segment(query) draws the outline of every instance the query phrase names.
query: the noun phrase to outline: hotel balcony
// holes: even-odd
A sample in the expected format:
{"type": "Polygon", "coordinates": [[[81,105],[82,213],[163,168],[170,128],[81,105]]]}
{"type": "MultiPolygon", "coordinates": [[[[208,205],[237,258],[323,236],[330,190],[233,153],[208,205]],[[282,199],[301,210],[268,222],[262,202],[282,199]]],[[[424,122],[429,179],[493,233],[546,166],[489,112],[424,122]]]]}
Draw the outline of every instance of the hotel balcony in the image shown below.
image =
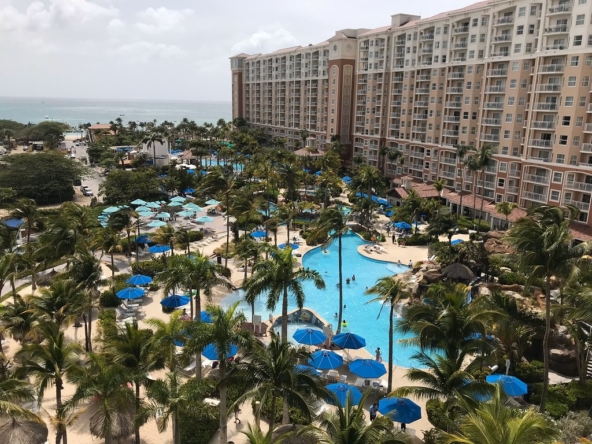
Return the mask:
{"type": "Polygon", "coordinates": [[[523,176],[523,180],[528,182],[540,184],[549,184],[550,182],[551,177],[547,175],[526,174],[523,176]]]}
{"type": "Polygon", "coordinates": [[[547,197],[546,195],[532,192],[525,191],[527,192],[522,193],[522,198],[529,200],[532,200],[537,202],[546,203],[547,201],[547,197]]]}
{"type": "Polygon", "coordinates": [[[418,164],[410,163],[409,165],[409,169],[417,171],[423,171],[424,167],[423,168],[423,164],[418,164]]]}
{"type": "Polygon", "coordinates": [[[482,125],[495,126],[501,126],[502,122],[501,119],[487,118],[482,119],[482,125]]]}
{"type": "Polygon", "coordinates": [[[546,83],[548,84],[540,84],[535,87],[536,92],[560,92],[562,88],[562,85],[558,84],[552,84],[546,83]]]}
{"type": "Polygon", "coordinates": [[[468,33],[469,31],[469,26],[464,26],[456,28],[455,27],[454,32],[455,34],[459,34],[468,33]]]}
{"type": "Polygon", "coordinates": [[[433,40],[434,38],[434,34],[425,34],[421,36],[420,40],[433,40]]]}
{"type": "Polygon", "coordinates": [[[521,170],[515,169],[510,169],[508,175],[511,177],[517,177],[517,178],[521,177],[521,170]]]}
{"type": "Polygon", "coordinates": [[[592,132],[592,123],[586,123],[584,128],[584,132],[588,133],[592,132]]]}
{"type": "Polygon", "coordinates": [[[446,92],[449,94],[462,94],[463,92],[463,87],[450,87],[446,89],[446,92]]]}
{"type": "Polygon", "coordinates": [[[565,65],[561,64],[547,64],[543,65],[540,65],[539,70],[540,73],[561,73],[565,70],[565,65]]]}
{"type": "Polygon", "coordinates": [[[429,102],[427,101],[418,101],[413,104],[417,107],[427,107],[429,106],[429,102]]]}
{"type": "Polygon", "coordinates": [[[479,186],[488,189],[495,189],[495,183],[491,181],[486,181],[484,182],[480,180],[478,181],[477,182],[477,186],[479,186]]]}
{"type": "Polygon", "coordinates": [[[441,157],[439,160],[439,162],[444,164],[451,165],[457,165],[457,160],[456,158],[446,157],[441,157]]]}
{"type": "Polygon", "coordinates": [[[439,174],[439,176],[444,177],[450,179],[455,179],[456,175],[454,172],[444,171],[440,171],[439,174]]]}
{"type": "Polygon", "coordinates": [[[427,81],[431,80],[431,75],[418,75],[417,77],[416,75],[416,80],[421,81],[427,81]]]}
{"type": "Polygon", "coordinates": [[[551,121],[532,121],[531,123],[531,127],[535,129],[554,129],[555,127],[555,122],[551,121]]]}
{"type": "Polygon", "coordinates": [[[518,194],[519,192],[519,188],[514,186],[507,186],[506,189],[507,192],[513,194],[518,194]]]}
{"type": "Polygon", "coordinates": [[[486,102],[483,104],[485,109],[491,109],[502,110],[504,107],[504,103],[502,102],[486,102]]]}
{"type": "Polygon", "coordinates": [[[486,133],[482,133],[480,136],[480,140],[490,142],[498,142],[500,139],[500,135],[498,134],[486,133]]]}
{"type": "Polygon", "coordinates": [[[430,90],[429,88],[419,88],[415,90],[416,94],[429,94],[430,90]]]}
{"type": "Polygon", "coordinates": [[[418,132],[425,133],[427,128],[423,126],[416,126],[412,127],[412,129],[413,132],[418,132]]]}
{"type": "Polygon", "coordinates": [[[558,111],[559,106],[558,103],[550,102],[549,103],[545,102],[538,102],[534,104],[534,110],[543,111],[558,111]]]}
{"type": "Polygon", "coordinates": [[[460,101],[454,101],[450,102],[446,102],[446,105],[444,105],[448,108],[462,108],[462,102],[460,101]]]}
{"type": "Polygon", "coordinates": [[[444,122],[451,123],[456,123],[460,122],[460,116],[444,116],[444,122]]]}
{"type": "Polygon", "coordinates": [[[497,26],[499,26],[512,25],[514,21],[514,17],[512,16],[506,16],[501,18],[500,18],[492,25],[497,26]]]}
{"type": "Polygon", "coordinates": [[[454,49],[466,49],[468,45],[466,42],[461,42],[459,43],[455,43],[453,46],[454,49]]]}
{"type": "Polygon", "coordinates": [[[507,42],[512,40],[512,35],[508,34],[501,34],[503,35],[494,36],[494,42],[507,42]]]}
{"type": "Polygon", "coordinates": [[[570,14],[572,10],[572,5],[568,2],[563,2],[565,3],[561,3],[557,6],[549,7],[547,15],[555,15],[566,14],[570,14]]]}
{"type": "Polygon", "coordinates": [[[579,201],[571,199],[564,199],[564,204],[567,205],[571,205],[577,208],[582,211],[589,212],[590,208],[590,203],[588,202],[579,201]]]}
{"type": "Polygon", "coordinates": [[[583,152],[588,152],[588,153],[592,152],[592,143],[584,143],[581,148],[580,151],[583,152]]]}
{"type": "Polygon", "coordinates": [[[528,155],[527,159],[534,161],[543,162],[548,163],[552,161],[552,158],[550,157],[539,157],[531,155],[528,155]]]}
{"type": "Polygon", "coordinates": [[[457,137],[459,133],[459,131],[457,130],[443,130],[443,136],[452,137],[457,137]]]}
{"type": "Polygon", "coordinates": [[[506,91],[506,86],[504,85],[496,85],[494,86],[488,86],[485,88],[485,92],[488,93],[505,93],[506,91]]]}
{"type": "Polygon", "coordinates": [[[567,181],[565,187],[568,189],[575,190],[579,191],[592,192],[592,183],[581,182],[577,181],[567,181]]]}
{"type": "Polygon", "coordinates": [[[528,143],[528,147],[529,146],[540,148],[547,148],[551,149],[554,143],[550,140],[542,139],[530,139],[528,143]]]}
{"type": "Polygon", "coordinates": [[[548,27],[544,29],[544,34],[567,34],[569,31],[569,27],[566,25],[557,25],[559,26],[548,27]]]}
{"type": "Polygon", "coordinates": [[[487,75],[490,77],[505,76],[507,76],[507,69],[491,69],[487,71],[487,75]]]}
{"type": "Polygon", "coordinates": [[[427,114],[414,114],[413,117],[414,120],[427,120],[427,114]]]}
{"type": "Polygon", "coordinates": [[[462,79],[465,77],[465,73],[463,72],[450,72],[448,75],[449,78],[454,79],[462,79]]]}

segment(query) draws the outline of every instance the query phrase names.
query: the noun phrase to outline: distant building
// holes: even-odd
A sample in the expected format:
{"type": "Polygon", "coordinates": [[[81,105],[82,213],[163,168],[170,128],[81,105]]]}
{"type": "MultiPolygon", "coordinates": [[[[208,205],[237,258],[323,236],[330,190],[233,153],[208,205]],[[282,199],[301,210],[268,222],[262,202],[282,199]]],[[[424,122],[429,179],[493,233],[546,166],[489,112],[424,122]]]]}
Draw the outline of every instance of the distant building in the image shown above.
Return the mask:
{"type": "Polygon", "coordinates": [[[95,142],[100,139],[104,135],[115,135],[111,129],[111,124],[93,124],[88,129],[88,135],[90,142],[95,142]]]}
{"type": "Polygon", "coordinates": [[[154,155],[156,158],[156,165],[160,166],[164,166],[169,164],[169,146],[167,138],[163,138],[163,143],[156,142],[149,147],[147,143],[143,143],[137,150],[139,154],[145,154],[148,158],[150,160],[154,159],[154,155]]]}

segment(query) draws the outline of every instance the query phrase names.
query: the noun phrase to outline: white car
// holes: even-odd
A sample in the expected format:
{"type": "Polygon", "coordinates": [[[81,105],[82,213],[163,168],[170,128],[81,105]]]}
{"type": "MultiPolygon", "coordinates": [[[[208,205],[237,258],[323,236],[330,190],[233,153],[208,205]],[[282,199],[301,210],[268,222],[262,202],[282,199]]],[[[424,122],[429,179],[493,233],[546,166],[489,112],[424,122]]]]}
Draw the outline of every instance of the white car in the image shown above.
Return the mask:
{"type": "Polygon", "coordinates": [[[79,188],[84,196],[93,196],[93,193],[91,189],[87,186],[84,185],[79,188]]]}

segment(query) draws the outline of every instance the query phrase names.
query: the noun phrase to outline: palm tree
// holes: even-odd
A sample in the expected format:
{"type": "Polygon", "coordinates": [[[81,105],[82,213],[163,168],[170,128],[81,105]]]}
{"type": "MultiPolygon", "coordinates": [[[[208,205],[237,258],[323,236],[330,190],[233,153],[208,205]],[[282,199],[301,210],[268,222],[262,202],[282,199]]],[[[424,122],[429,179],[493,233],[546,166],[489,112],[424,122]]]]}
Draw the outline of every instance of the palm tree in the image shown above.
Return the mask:
{"type": "Polygon", "coordinates": [[[121,251],[120,238],[119,233],[111,227],[101,228],[97,230],[91,244],[95,248],[101,249],[103,254],[107,253],[110,255],[112,278],[114,278],[115,274],[114,254],[121,251]]]}
{"type": "Polygon", "coordinates": [[[38,325],[39,321],[36,308],[33,303],[31,297],[24,298],[19,295],[14,295],[13,303],[5,306],[1,317],[3,326],[10,334],[14,340],[22,344],[27,343],[37,338],[34,328],[38,325]]]}
{"type": "MultiPolygon", "coordinates": [[[[132,323],[126,323],[124,329],[116,335],[110,338],[106,345],[106,353],[117,363],[121,365],[130,372],[130,378],[134,381],[135,391],[135,404],[136,412],[140,411],[141,402],[140,391],[140,387],[144,383],[149,372],[162,367],[162,360],[154,357],[153,342],[151,341],[152,331],[147,329],[139,329],[136,320],[132,323]]],[[[140,443],[140,424],[136,421],[135,428],[135,442],[140,443]]]]}
{"type": "Polygon", "coordinates": [[[244,286],[246,298],[253,299],[262,294],[268,294],[267,309],[274,311],[281,297],[282,301],[282,338],[283,342],[288,342],[287,329],[288,296],[290,292],[296,301],[298,307],[303,308],[305,297],[301,282],[311,280],[317,289],[325,289],[325,283],[318,271],[307,268],[294,269],[296,260],[292,255],[292,248],[280,249],[269,245],[270,258],[259,262],[253,266],[253,273],[244,286]]]}
{"type": "Polygon", "coordinates": [[[163,144],[163,135],[157,132],[152,132],[147,135],[143,138],[142,143],[145,143],[147,145],[147,149],[153,148],[153,164],[156,168],[156,144],[157,142],[161,144],[163,144]]]}
{"type": "Polygon", "coordinates": [[[85,364],[72,368],[69,375],[69,381],[76,385],[76,391],[67,405],[78,406],[83,400],[94,399],[92,406],[93,411],[89,423],[91,435],[104,439],[106,444],[112,444],[116,440],[126,439],[134,433],[134,413],[135,399],[133,391],[127,384],[130,379],[127,369],[115,363],[105,355],[90,353],[85,364]]]}
{"type": "MultiPolygon", "coordinates": [[[[246,282],[247,278],[248,266],[247,267],[248,262],[252,260],[253,265],[258,260],[261,253],[262,247],[261,249],[262,244],[254,240],[249,236],[242,238],[236,249],[235,256],[239,258],[245,262],[244,273],[244,277],[243,282],[246,282]]],[[[253,271],[253,268],[251,268],[251,275],[253,271]]]]}
{"type": "Polygon", "coordinates": [[[544,366],[540,411],[544,413],[548,389],[549,355],[549,338],[551,330],[551,280],[553,276],[563,279],[569,278],[577,274],[579,270],[578,265],[579,260],[589,249],[589,245],[585,243],[573,246],[569,226],[577,218],[578,210],[573,207],[563,208],[545,205],[530,208],[527,212],[527,216],[516,221],[507,232],[506,239],[514,249],[521,269],[529,279],[542,278],[545,282],[545,332],[543,342],[544,366]]]}
{"type": "Polygon", "coordinates": [[[157,357],[163,359],[167,367],[171,372],[175,371],[177,363],[175,352],[176,352],[176,346],[175,342],[184,341],[186,332],[184,331],[188,323],[181,318],[181,311],[178,310],[172,313],[169,318],[168,322],[156,318],[148,319],[146,322],[149,326],[155,328],[154,333],[151,339],[152,345],[152,349],[157,357]]]}
{"type": "Polygon", "coordinates": [[[376,284],[365,291],[365,294],[369,295],[373,294],[377,296],[367,303],[381,302],[381,309],[378,316],[382,313],[382,309],[387,305],[389,308],[389,337],[388,366],[388,392],[392,392],[393,357],[394,318],[396,307],[403,298],[409,297],[409,294],[405,291],[405,287],[403,283],[389,276],[378,279],[376,284]]]}
{"type": "Polygon", "coordinates": [[[137,225],[133,218],[138,218],[137,213],[132,209],[125,209],[117,212],[111,215],[107,224],[119,232],[123,230],[126,232],[127,236],[128,245],[127,246],[128,253],[131,259],[132,251],[131,252],[132,245],[131,238],[131,234],[135,229],[137,225]]]}
{"type": "Polygon", "coordinates": [[[442,194],[444,188],[447,184],[448,183],[444,180],[435,180],[432,185],[433,185],[434,188],[439,194],[441,198],[442,194]]]}
{"type": "Polygon", "coordinates": [[[396,179],[396,168],[397,162],[402,156],[402,152],[397,149],[393,150],[389,150],[387,154],[388,161],[391,163],[391,168],[394,164],[395,177],[393,178],[396,179]]]}
{"type": "Polygon", "coordinates": [[[273,438],[274,430],[270,427],[268,431],[264,434],[258,426],[253,427],[249,422],[248,426],[248,430],[240,433],[244,434],[247,438],[249,444],[273,444],[277,442],[273,438]]]}
{"type": "Polygon", "coordinates": [[[73,281],[69,279],[60,279],[52,282],[49,288],[43,288],[38,296],[32,299],[34,305],[40,318],[45,317],[49,322],[54,323],[59,327],[68,327],[78,315],[82,306],[81,302],[83,299],[83,290],[73,281]]]}
{"type": "Polygon", "coordinates": [[[10,377],[5,379],[0,379],[0,417],[7,418],[21,417],[28,420],[42,422],[38,415],[20,406],[19,403],[34,401],[35,397],[34,392],[30,384],[26,381],[10,377]]]}
{"type": "Polygon", "coordinates": [[[30,241],[30,237],[33,226],[37,222],[39,215],[38,211],[37,206],[34,200],[26,198],[21,198],[16,201],[12,208],[11,213],[11,217],[24,220],[25,226],[27,230],[27,243],[31,242],[30,241]]]}
{"type": "Polygon", "coordinates": [[[477,443],[500,444],[516,444],[547,443],[554,442],[560,431],[544,416],[531,410],[522,410],[509,407],[501,386],[497,385],[492,399],[485,403],[479,403],[477,407],[469,410],[468,414],[461,417],[458,425],[459,431],[455,433],[442,432],[439,437],[439,442],[446,444],[470,444],[477,443]]]}
{"type": "MultiPolygon", "coordinates": [[[[222,169],[217,168],[208,173],[200,186],[200,190],[202,193],[207,195],[220,194],[225,201],[226,214],[229,215],[231,212],[230,196],[235,187],[235,175],[226,175],[222,169]]],[[[225,258],[225,267],[228,267],[229,246],[230,238],[230,223],[227,223],[226,249],[225,258]]]]}
{"type": "MultiPolygon", "coordinates": [[[[326,394],[319,379],[310,372],[301,372],[296,369],[297,362],[307,360],[310,355],[301,349],[296,349],[291,343],[280,341],[278,336],[272,333],[271,343],[264,348],[257,348],[246,354],[239,364],[233,367],[228,378],[243,381],[249,389],[238,398],[234,405],[239,405],[247,399],[255,398],[260,401],[260,406],[265,406],[271,399],[271,415],[269,421],[269,429],[274,430],[276,403],[280,398],[283,403],[283,414],[282,425],[289,424],[289,407],[298,407],[309,421],[312,415],[305,396],[305,392],[311,392],[316,396],[322,396],[326,394]]],[[[259,421],[260,411],[256,411],[256,420],[259,421]]]]}
{"type": "Polygon", "coordinates": [[[227,359],[230,355],[230,349],[233,344],[246,351],[250,350],[253,345],[253,338],[251,333],[240,328],[245,319],[241,312],[237,312],[238,302],[225,309],[209,304],[206,309],[213,323],[190,323],[189,331],[184,350],[184,356],[192,356],[200,353],[207,344],[213,344],[218,352],[217,360],[219,364],[219,375],[220,381],[218,386],[220,398],[220,444],[227,444],[227,404],[226,400],[227,394],[227,359]]]}
{"type": "Polygon", "coordinates": [[[367,227],[370,227],[372,220],[372,212],[373,204],[372,197],[374,193],[377,194],[383,185],[383,179],[378,169],[370,165],[361,165],[356,171],[352,179],[350,189],[356,190],[367,194],[366,199],[368,200],[367,213],[365,216],[365,223],[367,227]]]}
{"type": "Polygon", "coordinates": [[[483,190],[484,190],[484,180],[485,170],[489,165],[493,157],[493,148],[487,145],[483,145],[476,153],[477,161],[480,167],[480,176],[482,183],[482,192],[481,205],[479,217],[479,223],[478,227],[480,227],[481,223],[482,216],[485,197],[483,190]]]}
{"type": "Polygon", "coordinates": [[[508,218],[514,209],[518,207],[519,206],[515,203],[511,202],[500,202],[495,205],[495,207],[497,211],[505,216],[506,223],[506,227],[509,227],[509,223],[508,218]]]}
{"type": "Polygon", "coordinates": [[[474,224],[476,211],[477,178],[477,174],[480,169],[480,165],[476,156],[472,156],[474,157],[469,158],[467,162],[466,161],[467,168],[471,173],[472,182],[473,200],[473,208],[472,219],[474,224]]]}
{"type": "Polygon", "coordinates": [[[465,157],[470,150],[474,149],[470,146],[464,145],[456,145],[457,170],[461,172],[461,185],[460,198],[460,202],[458,210],[458,216],[462,215],[462,203],[464,188],[464,170],[463,172],[465,157]]]}
{"type": "Polygon", "coordinates": [[[71,268],[69,272],[70,278],[85,292],[81,307],[82,317],[84,321],[85,331],[85,349],[87,352],[92,351],[92,315],[93,311],[97,306],[99,292],[98,287],[102,281],[102,271],[100,261],[89,251],[80,247],[73,259],[71,268]]]}
{"type": "Polygon", "coordinates": [[[151,236],[152,240],[157,243],[163,245],[167,245],[171,247],[171,256],[174,256],[175,231],[174,227],[169,224],[158,228],[155,233],[151,236]]]}
{"type": "MultiPolygon", "coordinates": [[[[51,322],[46,322],[36,328],[44,339],[44,343],[34,343],[22,346],[16,357],[24,362],[16,374],[32,376],[36,379],[39,397],[42,398],[46,389],[51,386],[55,386],[56,402],[56,411],[62,409],[62,394],[65,378],[78,363],[80,355],[82,351],[78,344],[71,342],[66,342],[64,332],[59,330],[59,326],[51,322]]],[[[66,430],[61,430],[56,439],[57,444],[61,443],[62,436],[65,436],[66,430]]]]}
{"type": "Polygon", "coordinates": [[[287,204],[281,204],[276,209],[276,216],[278,221],[286,223],[287,235],[288,243],[290,239],[290,229],[293,221],[297,215],[297,211],[295,207],[287,204]]]}
{"type": "Polygon", "coordinates": [[[186,228],[181,228],[175,233],[174,238],[174,243],[185,252],[188,257],[190,254],[191,238],[189,232],[186,228]]]}
{"type": "Polygon", "coordinates": [[[325,248],[337,239],[338,247],[339,301],[338,321],[337,334],[341,331],[343,308],[343,296],[342,257],[342,236],[348,233],[347,218],[343,212],[338,207],[329,207],[322,212],[312,228],[313,238],[320,239],[328,239],[323,243],[323,248],[325,248]]]}
{"type": "Polygon", "coordinates": [[[337,407],[336,411],[328,414],[318,426],[313,425],[305,427],[297,432],[297,436],[309,436],[317,443],[322,444],[404,444],[409,443],[407,436],[399,432],[394,432],[392,421],[386,416],[377,417],[370,424],[366,424],[365,413],[363,407],[370,392],[368,390],[357,405],[352,402],[352,398],[348,397],[344,406],[337,407]]]}

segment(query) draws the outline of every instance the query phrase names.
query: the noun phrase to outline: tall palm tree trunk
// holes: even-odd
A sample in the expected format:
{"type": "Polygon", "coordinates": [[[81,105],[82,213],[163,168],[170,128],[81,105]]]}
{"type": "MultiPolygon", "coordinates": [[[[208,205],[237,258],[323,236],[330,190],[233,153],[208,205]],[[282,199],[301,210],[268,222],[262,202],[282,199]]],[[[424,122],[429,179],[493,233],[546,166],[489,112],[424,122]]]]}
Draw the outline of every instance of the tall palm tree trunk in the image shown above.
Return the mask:
{"type": "Polygon", "coordinates": [[[342,237],[339,233],[338,240],[338,262],[339,284],[339,312],[337,330],[338,335],[341,331],[342,320],[343,314],[343,294],[342,263],[342,237]]]}
{"type": "Polygon", "coordinates": [[[179,422],[177,417],[177,413],[174,413],[172,416],[173,434],[173,438],[174,444],[181,444],[180,437],[179,422]]]}
{"type": "Polygon", "coordinates": [[[112,251],[110,254],[111,262],[112,278],[113,280],[115,273],[114,258],[114,254],[112,251]]]}
{"type": "Polygon", "coordinates": [[[226,381],[226,361],[221,359],[219,369],[220,383],[219,387],[220,401],[219,408],[220,406],[220,444],[227,444],[227,402],[226,398],[227,394],[226,381]]]}
{"type": "MultiPolygon", "coordinates": [[[[56,397],[56,411],[60,411],[62,407],[61,391],[62,389],[62,381],[60,377],[56,377],[55,383],[56,397]]],[[[64,434],[61,426],[59,424],[56,428],[56,444],[61,444],[64,434]]]]}
{"type": "Polygon", "coordinates": [[[393,369],[393,322],[394,308],[394,304],[391,303],[390,309],[389,328],[389,339],[388,362],[388,384],[387,393],[391,393],[392,389],[393,369]]]}
{"type": "Polygon", "coordinates": [[[230,190],[226,195],[226,203],[227,225],[226,242],[225,263],[225,267],[229,266],[228,265],[229,248],[230,230],[230,221],[229,219],[230,215],[229,202],[229,198],[230,190]]]}
{"type": "Polygon", "coordinates": [[[542,414],[545,412],[549,381],[548,377],[549,375],[549,340],[551,328],[551,315],[550,282],[551,276],[547,273],[545,284],[545,330],[543,342],[544,365],[543,374],[543,384],[541,394],[541,398],[539,410],[542,414]]]}
{"type": "MultiPolygon", "coordinates": [[[[275,414],[271,413],[270,415],[269,422],[269,430],[273,430],[274,428],[275,418],[275,414]]],[[[272,395],[271,405],[271,409],[270,412],[275,412],[275,410],[277,398],[276,396],[272,395]]]]}
{"type": "MultiPolygon", "coordinates": [[[[200,324],[201,320],[201,292],[200,288],[196,288],[195,305],[196,310],[195,311],[195,322],[200,324]]],[[[196,379],[201,382],[202,376],[202,362],[201,353],[197,353],[196,358],[196,379]]]]}
{"type": "Polygon", "coordinates": [[[287,425],[290,423],[289,410],[288,397],[286,393],[283,397],[283,408],[282,425],[287,425]]]}
{"type": "MultiPolygon", "coordinates": [[[[140,400],[141,402],[140,393],[140,385],[139,381],[135,381],[135,408],[136,416],[140,410],[140,400]]],[[[136,422],[135,427],[135,442],[137,443],[141,443],[140,436],[140,428],[139,423],[136,422]]]]}
{"type": "Polygon", "coordinates": [[[288,294],[287,285],[284,285],[283,297],[282,302],[282,323],[281,330],[282,342],[288,342],[287,323],[288,311],[288,294]]]}
{"type": "MultiPolygon", "coordinates": [[[[460,200],[458,212],[458,215],[461,216],[463,215],[463,208],[462,203],[463,199],[464,183],[464,171],[461,170],[461,181],[460,200]]],[[[461,163],[460,162],[458,167],[460,170],[460,167],[461,163]]]]}
{"type": "Polygon", "coordinates": [[[480,210],[479,219],[479,223],[477,227],[477,232],[479,232],[482,218],[484,202],[485,195],[484,194],[484,171],[482,171],[481,176],[482,184],[483,184],[482,188],[482,192],[480,210]]]}

